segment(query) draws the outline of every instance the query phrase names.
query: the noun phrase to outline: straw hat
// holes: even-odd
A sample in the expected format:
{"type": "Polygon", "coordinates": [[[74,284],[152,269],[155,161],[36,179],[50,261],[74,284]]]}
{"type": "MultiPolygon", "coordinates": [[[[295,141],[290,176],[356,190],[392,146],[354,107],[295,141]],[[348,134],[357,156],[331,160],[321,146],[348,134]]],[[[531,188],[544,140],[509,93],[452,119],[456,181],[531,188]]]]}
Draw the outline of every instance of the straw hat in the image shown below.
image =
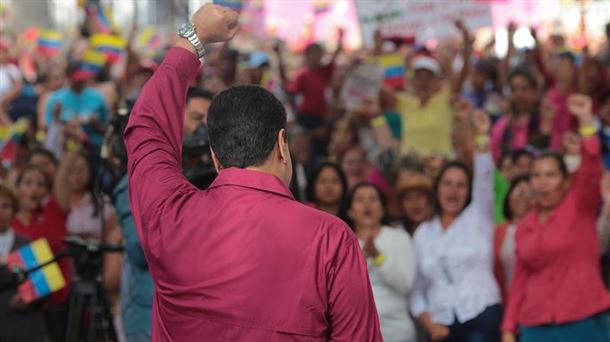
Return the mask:
{"type": "Polygon", "coordinates": [[[408,192],[414,190],[420,190],[425,192],[431,194],[433,186],[432,180],[429,177],[422,173],[416,173],[411,175],[408,179],[400,183],[397,188],[399,197],[403,196],[408,192]]]}

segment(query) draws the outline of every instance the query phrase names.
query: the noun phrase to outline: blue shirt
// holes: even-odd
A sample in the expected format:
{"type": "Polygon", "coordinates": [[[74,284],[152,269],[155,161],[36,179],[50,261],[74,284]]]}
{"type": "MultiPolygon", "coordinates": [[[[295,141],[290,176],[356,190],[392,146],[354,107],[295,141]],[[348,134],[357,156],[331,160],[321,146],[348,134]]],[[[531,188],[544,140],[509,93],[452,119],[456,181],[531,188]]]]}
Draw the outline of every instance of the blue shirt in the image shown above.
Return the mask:
{"type": "Polygon", "coordinates": [[[137,335],[151,337],[153,290],[153,282],[148,269],[148,265],[139,240],[129,204],[128,185],[128,178],[126,174],[118,183],[113,193],[113,203],[116,209],[118,221],[123,235],[126,257],[124,263],[121,285],[121,311],[124,333],[129,336],[137,335]]]}
{"type": "MultiPolygon", "coordinates": [[[[53,110],[56,104],[60,103],[62,107],[60,118],[61,121],[68,121],[75,118],[85,118],[89,116],[93,116],[102,122],[106,122],[109,118],[108,109],[103,96],[99,91],[91,87],[87,87],[79,93],[75,93],[70,87],[64,87],[52,93],[47,104],[45,111],[45,121],[48,126],[53,120],[53,110]]],[[[93,131],[88,125],[84,125],[83,127],[88,136],[92,145],[97,146],[101,145],[102,137],[101,133],[93,131]]]]}

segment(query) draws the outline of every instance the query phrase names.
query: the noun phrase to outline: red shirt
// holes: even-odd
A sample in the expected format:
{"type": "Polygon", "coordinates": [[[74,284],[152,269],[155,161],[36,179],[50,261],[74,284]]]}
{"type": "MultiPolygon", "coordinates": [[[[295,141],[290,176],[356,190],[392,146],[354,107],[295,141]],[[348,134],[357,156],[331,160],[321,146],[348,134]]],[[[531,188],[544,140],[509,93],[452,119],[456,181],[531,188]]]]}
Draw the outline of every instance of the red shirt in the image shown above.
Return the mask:
{"type": "Polygon", "coordinates": [[[299,93],[303,95],[303,100],[299,107],[299,111],[303,114],[318,116],[326,116],[326,90],[331,80],[334,69],[334,64],[331,63],[318,69],[308,69],[300,73],[295,80],[289,85],[288,90],[291,93],[299,93]]]}
{"type": "Polygon", "coordinates": [[[181,48],[173,48],[143,89],[133,110],[125,135],[128,154],[130,198],[132,212],[155,285],[152,328],[154,341],[370,341],[381,341],[378,320],[365,261],[355,236],[342,221],[322,212],[298,203],[280,180],[273,175],[244,169],[231,168],[222,170],[208,190],[200,191],[188,182],[181,172],[182,124],[187,87],[201,63],[193,54],[181,48]]]}
{"type": "MultiPolygon", "coordinates": [[[[30,224],[26,225],[17,218],[14,219],[11,225],[15,232],[26,237],[32,241],[42,238],[46,238],[54,255],[56,255],[66,247],[63,240],[67,234],[66,224],[68,212],[64,211],[53,197],[49,197],[42,206],[42,207],[33,214],[30,224]]],[[[51,303],[58,304],[65,303],[69,296],[69,290],[71,278],[71,261],[67,258],[62,258],[58,263],[66,282],[67,286],[63,289],[51,295],[49,299],[51,303]]]]}
{"type": "Polygon", "coordinates": [[[533,326],[548,324],[562,324],[587,318],[610,308],[610,295],[605,288],[601,276],[599,246],[597,239],[596,222],[600,200],[600,182],[602,173],[599,140],[595,136],[582,139],[582,163],[567,195],[544,224],[540,223],[538,210],[534,210],[523,219],[516,232],[516,251],[517,257],[515,273],[508,295],[508,302],[502,327],[502,331],[514,331],[518,325],[533,326]]]}

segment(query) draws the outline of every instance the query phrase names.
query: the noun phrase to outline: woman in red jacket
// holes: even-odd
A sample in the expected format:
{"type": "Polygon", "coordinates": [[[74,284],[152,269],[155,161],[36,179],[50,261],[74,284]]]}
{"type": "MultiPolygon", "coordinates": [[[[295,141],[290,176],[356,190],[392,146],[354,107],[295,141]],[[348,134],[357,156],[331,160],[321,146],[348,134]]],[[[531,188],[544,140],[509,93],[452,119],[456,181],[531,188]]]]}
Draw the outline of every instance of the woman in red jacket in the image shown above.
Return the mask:
{"type": "Polygon", "coordinates": [[[522,220],[516,233],[517,258],[515,268],[515,274],[510,287],[503,325],[503,342],[514,341],[518,327],[522,342],[569,341],[607,342],[610,337],[609,319],[610,296],[604,286],[601,276],[599,260],[599,247],[596,234],[596,220],[600,203],[601,158],[600,145],[593,122],[591,98],[580,94],[571,96],[568,101],[568,109],[579,121],[582,139],[581,166],[571,182],[562,157],[556,154],[545,154],[536,158],[532,169],[531,182],[535,204],[534,210],[522,220]]]}

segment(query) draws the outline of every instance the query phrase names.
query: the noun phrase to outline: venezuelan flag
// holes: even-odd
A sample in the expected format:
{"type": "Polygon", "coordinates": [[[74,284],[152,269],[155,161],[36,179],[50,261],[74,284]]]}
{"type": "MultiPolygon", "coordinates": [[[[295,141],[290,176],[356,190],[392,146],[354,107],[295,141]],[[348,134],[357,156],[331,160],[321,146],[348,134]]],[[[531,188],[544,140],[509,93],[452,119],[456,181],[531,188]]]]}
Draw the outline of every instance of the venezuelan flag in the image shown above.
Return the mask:
{"type": "Polygon", "coordinates": [[[29,122],[25,119],[21,119],[11,125],[0,126],[0,162],[10,164],[15,160],[19,151],[19,147],[25,135],[27,128],[29,122]]]}
{"type": "Polygon", "coordinates": [[[155,53],[155,52],[160,46],[162,42],[161,37],[156,31],[153,26],[147,26],[140,34],[138,38],[138,45],[142,47],[146,54],[150,55],[155,53]]]}
{"type": "Polygon", "coordinates": [[[106,62],[107,58],[105,54],[90,49],[85,52],[79,64],[78,73],[79,71],[80,75],[86,78],[89,77],[93,77],[99,73],[103,68],[106,62]]]}
{"type": "Polygon", "coordinates": [[[95,50],[104,54],[110,62],[115,63],[119,58],[126,45],[126,41],[121,37],[116,35],[106,34],[94,34],[90,39],[90,44],[95,50]]]}
{"type": "Polygon", "coordinates": [[[62,36],[60,32],[53,30],[39,30],[38,35],[38,50],[43,54],[49,56],[55,56],[61,52],[61,46],[62,36]]]}
{"type": "Polygon", "coordinates": [[[404,64],[404,58],[401,54],[397,53],[393,53],[391,54],[387,54],[377,57],[376,64],[380,66],[384,71],[384,84],[391,87],[395,89],[405,89],[405,78],[406,70],[404,64]]]}
{"type": "MultiPolygon", "coordinates": [[[[19,286],[19,292],[24,302],[28,303],[39,298],[46,296],[65,287],[65,281],[57,263],[54,262],[44,267],[29,274],[27,280],[19,286]]],[[[46,239],[42,238],[22,247],[8,256],[7,263],[11,268],[16,267],[26,270],[32,269],[53,259],[53,255],[46,239]]]]}

